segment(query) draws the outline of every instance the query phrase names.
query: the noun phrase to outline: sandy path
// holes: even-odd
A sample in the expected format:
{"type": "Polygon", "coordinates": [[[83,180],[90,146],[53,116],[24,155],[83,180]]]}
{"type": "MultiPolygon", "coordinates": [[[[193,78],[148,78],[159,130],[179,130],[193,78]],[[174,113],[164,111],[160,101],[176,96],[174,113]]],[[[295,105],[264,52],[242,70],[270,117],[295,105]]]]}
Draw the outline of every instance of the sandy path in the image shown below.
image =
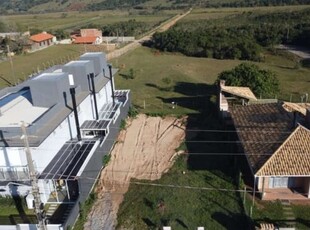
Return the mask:
{"type": "Polygon", "coordinates": [[[167,20],[169,21],[164,22],[156,28],[150,31],[143,37],[121,48],[108,53],[106,56],[108,60],[119,57],[126,53],[139,47],[145,42],[151,40],[151,39],[153,35],[156,31],[161,32],[163,32],[167,30],[171,27],[178,21],[189,14],[190,13],[192,9],[191,9],[186,12],[182,14],[177,15],[171,19],[167,20]]]}
{"type": "Polygon", "coordinates": [[[160,178],[162,174],[168,170],[171,166],[176,153],[175,150],[181,143],[185,136],[183,120],[169,117],[163,119],[158,117],[147,117],[144,115],[139,115],[137,118],[131,121],[126,130],[121,131],[118,141],[111,154],[111,159],[109,163],[101,173],[101,179],[97,189],[99,198],[89,215],[87,223],[84,225],[84,229],[90,229],[94,230],[103,229],[114,229],[116,224],[116,216],[119,206],[123,200],[123,196],[128,189],[131,178],[156,180],[160,178]]]}

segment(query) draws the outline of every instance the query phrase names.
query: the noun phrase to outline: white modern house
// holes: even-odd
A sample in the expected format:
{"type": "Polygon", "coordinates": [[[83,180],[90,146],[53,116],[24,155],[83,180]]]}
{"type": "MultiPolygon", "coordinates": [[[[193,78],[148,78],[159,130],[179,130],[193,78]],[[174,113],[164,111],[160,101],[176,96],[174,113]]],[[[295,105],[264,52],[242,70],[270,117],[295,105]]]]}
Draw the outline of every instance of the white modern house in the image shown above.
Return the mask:
{"type": "Polygon", "coordinates": [[[70,62],[62,66],[55,66],[15,87],[6,88],[0,91],[0,196],[13,196],[17,195],[27,197],[27,205],[32,208],[32,199],[28,167],[21,127],[21,121],[25,123],[31,153],[37,176],[41,201],[45,204],[69,204],[70,208],[66,210],[68,215],[64,220],[54,219],[52,215],[48,217],[50,223],[61,224],[64,228],[73,224],[79,212],[79,204],[85,201],[96,181],[88,178],[97,178],[103,163],[103,156],[108,154],[118,133],[121,120],[126,118],[130,103],[130,90],[115,90],[113,75],[117,72],[107,62],[104,53],[84,53],[79,60],[70,62]]]}

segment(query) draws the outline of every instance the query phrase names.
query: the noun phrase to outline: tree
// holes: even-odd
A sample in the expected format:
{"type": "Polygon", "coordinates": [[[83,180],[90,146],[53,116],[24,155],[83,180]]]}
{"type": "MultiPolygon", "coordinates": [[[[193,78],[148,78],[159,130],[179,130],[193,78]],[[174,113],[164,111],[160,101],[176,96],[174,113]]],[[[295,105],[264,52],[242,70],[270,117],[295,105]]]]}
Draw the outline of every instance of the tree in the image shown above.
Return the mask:
{"type": "Polygon", "coordinates": [[[248,87],[252,90],[255,95],[259,96],[261,95],[265,97],[271,97],[275,95],[279,92],[279,81],[276,76],[274,72],[267,70],[260,69],[257,65],[247,63],[243,63],[231,70],[220,73],[218,77],[217,82],[221,79],[226,81],[226,85],[235,86],[239,86],[248,87]]]}

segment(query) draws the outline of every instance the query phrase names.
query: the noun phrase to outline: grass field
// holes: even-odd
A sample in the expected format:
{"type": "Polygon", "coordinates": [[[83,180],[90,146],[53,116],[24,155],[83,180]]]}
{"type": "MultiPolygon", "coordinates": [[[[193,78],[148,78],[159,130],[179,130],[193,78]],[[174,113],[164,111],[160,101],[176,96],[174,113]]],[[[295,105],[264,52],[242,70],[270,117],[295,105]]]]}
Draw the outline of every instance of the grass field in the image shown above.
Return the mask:
{"type": "Polygon", "coordinates": [[[110,11],[106,11],[84,12],[76,12],[54,13],[39,14],[19,15],[14,15],[2,16],[0,20],[11,25],[12,28],[16,28],[22,31],[25,31],[30,29],[49,30],[47,31],[59,29],[72,30],[90,24],[101,26],[111,24],[122,21],[127,21],[133,19],[139,21],[148,23],[153,25],[158,23],[178,13],[180,11],[161,11],[160,13],[152,15],[140,15],[136,12],[124,11],[116,11],[118,10],[110,11]]]}
{"type": "MultiPolygon", "coordinates": [[[[229,70],[242,62],[238,60],[219,60],[207,58],[199,58],[187,57],[182,55],[167,53],[160,53],[151,49],[142,47],[120,58],[113,61],[114,66],[119,67],[120,71],[116,79],[116,84],[118,88],[128,88],[132,90],[132,95],[133,103],[143,111],[152,113],[156,112],[182,114],[194,111],[185,103],[195,103],[190,98],[194,95],[188,95],[186,87],[192,87],[187,90],[194,90],[196,96],[202,93],[201,84],[212,85],[216,79],[218,74],[224,70],[229,70]],[[135,78],[126,80],[123,76],[129,73],[131,67],[134,71],[135,78]],[[181,106],[173,110],[169,107],[174,100],[181,106]],[[172,80],[168,86],[161,80],[167,77],[172,80]],[[171,87],[171,91],[164,90],[167,88],[171,87]],[[188,97],[188,101],[183,99],[188,97]]],[[[266,52],[265,57],[265,62],[257,63],[261,68],[269,69],[275,72],[280,81],[281,93],[278,98],[289,100],[291,94],[294,101],[300,101],[300,95],[310,91],[310,68],[295,68],[297,62],[288,54],[274,55],[270,53],[266,52]]]]}
{"type": "Polygon", "coordinates": [[[253,12],[258,13],[282,12],[294,11],[303,10],[307,8],[310,8],[310,5],[297,5],[295,6],[278,6],[260,7],[228,8],[204,8],[206,9],[198,8],[194,9],[191,13],[191,14],[181,20],[180,23],[185,22],[196,20],[213,19],[221,19],[230,17],[232,15],[236,15],[245,13],[249,13],[253,12]]]}
{"type": "MultiPolygon", "coordinates": [[[[151,229],[167,224],[177,229],[192,229],[200,224],[213,229],[249,229],[247,225],[242,227],[239,223],[248,224],[252,226],[262,222],[272,222],[283,225],[283,212],[281,204],[268,202],[257,202],[253,210],[253,221],[248,222],[242,203],[242,196],[238,193],[230,193],[230,197],[224,192],[191,190],[182,188],[182,185],[198,187],[228,188],[232,189],[238,187],[234,179],[237,173],[236,169],[232,168],[233,159],[229,157],[209,156],[203,158],[188,160],[181,157],[169,172],[156,182],[144,181],[148,183],[154,183],[168,185],[181,185],[181,188],[143,186],[132,183],[118,214],[119,227],[126,227],[140,229],[146,228],[151,229]],[[191,166],[194,161],[198,169],[191,166]],[[164,212],[160,209],[164,203],[164,212]]],[[[203,58],[194,58],[172,53],[163,53],[143,47],[113,61],[114,66],[121,67],[116,80],[117,88],[128,88],[132,90],[133,103],[143,112],[155,114],[159,113],[188,114],[191,121],[191,126],[209,129],[220,129],[221,126],[213,116],[217,114],[214,109],[214,93],[212,85],[220,72],[238,65],[242,61],[236,60],[219,60],[203,58]],[[134,79],[125,79],[131,69],[135,70],[134,79]],[[170,78],[172,83],[168,86],[161,80],[166,77],[170,78]],[[172,101],[178,102],[179,107],[172,109],[171,105],[172,101]],[[164,88],[171,88],[171,91],[167,90],[164,88]]],[[[276,54],[265,51],[265,62],[257,63],[261,68],[270,69],[276,73],[281,83],[282,96],[293,95],[293,99],[299,100],[299,94],[310,90],[309,76],[310,72],[309,68],[296,67],[297,59],[292,55],[278,50],[276,54]]],[[[231,147],[225,150],[225,146],[201,146],[196,143],[192,145],[186,144],[187,149],[191,152],[229,152],[231,147]]],[[[296,224],[302,229],[308,229],[307,215],[303,214],[299,206],[295,212],[296,217],[302,220],[296,224]]],[[[217,138],[221,140],[226,137],[215,136],[206,136],[201,132],[195,138],[206,140],[217,138]]],[[[247,200],[246,210],[248,215],[251,201],[247,200]]],[[[310,209],[306,207],[302,209],[306,212],[310,209]]]]}
{"type": "Polygon", "coordinates": [[[63,64],[81,55],[84,50],[84,46],[72,45],[56,45],[47,48],[43,50],[32,53],[12,57],[14,70],[14,75],[9,61],[5,61],[0,63],[0,87],[2,88],[10,84],[14,84],[14,82],[19,82],[23,81],[31,74],[38,71],[46,69],[50,66],[58,64],[63,63],[63,64]],[[15,74],[15,79],[13,78],[15,74]]]}

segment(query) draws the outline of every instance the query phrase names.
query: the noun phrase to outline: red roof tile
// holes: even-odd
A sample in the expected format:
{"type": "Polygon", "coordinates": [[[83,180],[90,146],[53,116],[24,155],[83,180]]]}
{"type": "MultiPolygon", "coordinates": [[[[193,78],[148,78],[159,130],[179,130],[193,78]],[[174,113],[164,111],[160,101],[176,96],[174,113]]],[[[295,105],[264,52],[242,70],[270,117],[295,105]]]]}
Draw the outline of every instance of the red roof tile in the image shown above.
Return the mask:
{"type": "Polygon", "coordinates": [[[39,33],[41,34],[37,34],[30,37],[30,41],[31,40],[35,42],[40,42],[48,40],[53,38],[54,36],[50,34],[46,33],[39,33]]]}
{"type": "Polygon", "coordinates": [[[74,38],[74,39],[73,43],[78,44],[93,44],[96,40],[97,37],[91,36],[93,37],[78,37],[74,38]]]}

